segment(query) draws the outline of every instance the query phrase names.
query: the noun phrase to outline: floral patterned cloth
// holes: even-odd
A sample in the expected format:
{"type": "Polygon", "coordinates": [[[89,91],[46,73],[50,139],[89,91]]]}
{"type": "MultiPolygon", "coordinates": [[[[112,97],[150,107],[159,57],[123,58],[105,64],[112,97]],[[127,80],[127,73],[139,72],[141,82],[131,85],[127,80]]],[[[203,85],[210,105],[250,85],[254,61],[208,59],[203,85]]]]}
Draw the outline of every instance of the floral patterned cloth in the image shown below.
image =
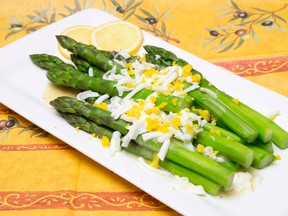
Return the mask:
{"type": "MultiPolygon", "coordinates": [[[[180,1],[150,0],[74,0],[35,1],[24,0],[20,1],[0,1],[0,48],[18,39],[61,19],[86,8],[97,8],[140,26],[144,30],[181,48],[245,78],[288,97],[288,44],[287,39],[288,0],[261,0],[257,1],[241,0],[222,0],[218,1],[208,0],[199,1],[191,0],[180,1]]],[[[33,124],[0,103],[0,215],[94,215],[98,214],[107,215],[177,215],[179,214],[152,197],[70,147],[64,143],[33,124]]]]}

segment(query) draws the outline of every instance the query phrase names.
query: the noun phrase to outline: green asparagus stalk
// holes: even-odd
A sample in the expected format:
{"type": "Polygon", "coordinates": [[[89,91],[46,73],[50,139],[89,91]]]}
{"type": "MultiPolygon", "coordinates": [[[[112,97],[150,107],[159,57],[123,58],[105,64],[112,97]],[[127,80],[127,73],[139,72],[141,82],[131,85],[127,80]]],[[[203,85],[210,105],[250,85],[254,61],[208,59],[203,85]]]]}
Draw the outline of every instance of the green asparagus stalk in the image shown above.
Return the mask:
{"type": "MultiPolygon", "coordinates": [[[[78,91],[82,91],[89,90],[97,92],[101,94],[107,94],[111,96],[120,96],[118,90],[114,87],[117,83],[114,81],[106,80],[99,76],[95,77],[90,77],[87,73],[83,73],[76,69],[73,65],[65,63],[62,60],[55,56],[44,54],[35,54],[30,56],[34,64],[44,69],[48,70],[47,74],[47,78],[53,83],[57,85],[63,85],[74,89],[78,91]]],[[[168,111],[177,112],[185,108],[189,108],[193,105],[193,100],[190,96],[183,98],[171,95],[166,95],[159,93],[156,99],[155,104],[158,106],[163,103],[167,104],[161,108],[164,111],[168,111]]],[[[147,89],[143,89],[137,93],[132,97],[135,99],[146,99],[150,94],[154,93],[154,91],[147,89]]],[[[123,98],[131,92],[132,91],[127,91],[123,93],[123,98]]]]}
{"type": "Polygon", "coordinates": [[[162,161],[159,162],[160,166],[169,171],[173,174],[182,177],[187,177],[191,183],[192,183],[195,185],[201,185],[206,192],[212,195],[217,195],[221,192],[222,188],[221,186],[206,178],[199,174],[188,169],[173,162],[173,161],[165,159],[166,160],[162,161]]]}
{"type": "Polygon", "coordinates": [[[245,167],[250,167],[253,161],[254,156],[252,150],[243,144],[237,142],[232,140],[228,140],[225,138],[221,136],[209,133],[209,132],[204,131],[197,133],[197,138],[196,143],[202,144],[205,146],[210,146],[215,150],[219,151],[220,154],[224,156],[231,160],[236,162],[245,167]]]}
{"type": "MultiPolygon", "coordinates": [[[[187,177],[192,184],[197,185],[201,185],[206,192],[212,195],[216,195],[219,194],[222,188],[221,186],[206,178],[202,176],[197,173],[187,169],[177,164],[172,161],[164,159],[166,160],[158,162],[161,167],[169,171],[173,174],[182,177],[187,177]]],[[[99,125],[94,122],[87,119],[81,116],[76,115],[72,114],[62,113],[67,122],[76,128],[76,127],[91,134],[95,134],[100,137],[107,136],[111,140],[113,132],[109,129],[105,127],[99,125]]],[[[143,146],[137,144],[131,141],[127,147],[122,147],[121,149],[128,152],[138,156],[142,157],[147,160],[152,161],[154,157],[155,153],[151,150],[143,146]]]]}
{"type": "MultiPolygon", "coordinates": [[[[91,90],[97,92],[101,94],[107,94],[111,96],[111,97],[115,96],[119,96],[118,90],[114,87],[117,83],[115,81],[105,80],[101,78],[97,77],[91,77],[78,71],[52,70],[54,71],[48,71],[47,76],[50,81],[55,84],[67,86],[75,89],[79,91],[91,90]]],[[[183,98],[171,95],[167,96],[163,94],[158,94],[155,103],[157,106],[163,103],[167,105],[161,108],[164,112],[165,111],[177,112],[185,108],[191,108],[193,101],[191,97],[187,97],[183,98]],[[173,103],[174,99],[176,99],[176,104],[173,103]]],[[[133,97],[133,99],[146,99],[149,95],[153,93],[153,91],[148,89],[143,89],[137,93],[133,97]]],[[[130,91],[123,92],[123,98],[130,93],[130,91]]]]}
{"type": "Polygon", "coordinates": [[[35,64],[39,67],[45,70],[52,70],[57,69],[71,71],[76,70],[76,69],[73,65],[65,63],[64,61],[59,58],[58,57],[46,54],[34,54],[30,55],[30,57],[34,64],[35,64]]]}
{"type": "Polygon", "coordinates": [[[91,64],[96,66],[102,70],[106,72],[110,70],[115,66],[116,67],[116,71],[119,73],[121,69],[121,66],[111,60],[111,57],[110,57],[108,52],[103,51],[99,50],[94,47],[93,46],[80,43],[71,38],[67,36],[62,35],[58,35],[59,36],[56,36],[57,40],[62,47],[68,50],[74,54],[79,56],[86,60],[91,64]]]}
{"type": "MultiPolygon", "coordinates": [[[[192,170],[208,178],[218,184],[224,187],[227,187],[232,184],[234,173],[215,161],[208,158],[196,152],[192,152],[183,147],[179,146],[173,146],[173,143],[172,146],[167,153],[166,158],[178,163],[183,166],[192,170]]],[[[95,107],[89,104],[86,104],[71,97],[63,96],[64,97],[59,97],[49,103],[61,112],[77,114],[96,122],[97,124],[106,126],[114,130],[118,131],[124,135],[128,133],[128,131],[126,127],[127,123],[120,119],[115,120],[111,117],[111,113],[107,111],[95,107]]],[[[159,143],[147,141],[148,142],[139,143],[140,145],[144,145],[152,150],[157,152],[161,148],[161,144],[159,143]]],[[[137,138],[135,142],[139,142],[139,139],[137,138]]],[[[143,138],[141,135],[137,137],[139,137],[143,138]]]]}
{"type": "Polygon", "coordinates": [[[273,161],[275,157],[271,152],[265,150],[254,144],[243,144],[233,140],[228,140],[224,137],[204,131],[198,133],[196,143],[202,144],[205,146],[211,146],[214,150],[218,150],[220,154],[225,156],[229,159],[236,162],[245,167],[249,167],[250,166],[258,169],[262,169],[270,165],[273,161]]]}
{"type": "Polygon", "coordinates": [[[181,66],[184,66],[188,64],[185,60],[179,58],[173,53],[169,51],[159,47],[150,45],[147,45],[143,47],[146,50],[147,54],[145,55],[146,59],[146,61],[150,62],[154,64],[167,67],[173,65],[171,64],[175,63],[181,66]],[[161,58],[157,58],[156,55],[161,56],[161,58]]]}
{"type": "Polygon", "coordinates": [[[250,143],[254,141],[257,137],[258,135],[258,131],[239,116],[234,114],[232,110],[228,108],[219,101],[209,94],[205,93],[198,89],[189,92],[189,95],[195,98],[196,103],[202,107],[210,111],[215,117],[219,119],[224,123],[233,131],[247,142],[250,143]]]}
{"type": "Polygon", "coordinates": [[[222,101],[229,107],[230,107],[236,112],[247,120],[252,121],[255,128],[256,126],[259,131],[259,138],[264,142],[268,142],[272,136],[272,141],[280,148],[284,149],[288,148],[288,132],[286,131],[270,119],[243,103],[239,101],[239,105],[232,102],[232,97],[216,88],[215,86],[210,83],[205,79],[202,79],[202,85],[203,85],[213,91],[217,94],[217,98],[222,101]]]}
{"type": "Polygon", "coordinates": [[[245,110],[240,106],[242,106],[240,102],[236,104],[233,100],[233,98],[229,96],[225,93],[219,90],[204,78],[201,81],[201,86],[202,86],[211,90],[216,93],[217,97],[217,99],[224,103],[226,106],[230,107],[233,111],[239,115],[256,128],[259,132],[259,139],[264,142],[268,142],[271,138],[273,134],[273,133],[272,129],[268,126],[266,126],[266,121],[261,117],[257,117],[260,113],[255,114],[256,111],[251,112],[253,111],[245,112],[245,110]]]}
{"type": "Polygon", "coordinates": [[[80,57],[75,55],[76,54],[71,54],[70,57],[72,62],[75,64],[79,71],[86,73],[88,73],[90,69],[93,71],[93,77],[102,77],[104,73],[104,71],[103,71],[97,67],[90,64],[85,60],[80,57]]]}
{"type": "Polygon", "coordinates": [[[244,140],[240,137],[234,133],[229,130],[223,128],[212,124],[208,122],[203,126],[203,128],[205,131],[215,133],[220,135],[224,137],[229,140],[233,140],[238,142],[240,143],[244,143],[244,140]]]}
{"type": "Polygon", "coordinates": [[[251,144],[259,147],[266,151],[267,151],[271,153],[272,153],[274,152],[273,143],[272,141],[267,141],[269,142],[265,143],[258,139],[257,139],[252,143],[251,144]]]}
{"type": "Polygon", "coordinates": [[[273,154],[273,153],[267,151],[255,145],[251,144],[247,144],[247,148],[248,147],[253,151],[254,157],[253,161],[251,165],[253,167],[257,169],[262,169],[268,166],[274,161],[275,157],[273,154]]]}

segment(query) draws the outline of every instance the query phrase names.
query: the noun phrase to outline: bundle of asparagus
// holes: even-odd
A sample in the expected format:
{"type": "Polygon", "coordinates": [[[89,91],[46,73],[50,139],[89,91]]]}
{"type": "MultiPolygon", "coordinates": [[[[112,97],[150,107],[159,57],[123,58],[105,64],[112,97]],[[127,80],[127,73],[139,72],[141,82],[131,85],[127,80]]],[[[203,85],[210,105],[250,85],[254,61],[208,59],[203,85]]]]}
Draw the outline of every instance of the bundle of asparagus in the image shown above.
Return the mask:
{"type": "Polygon", "coordinates": [[[63,96],[55,99],[49,103],[57,109],[70,124],[92,134],[96,134],[100,137],[105,137],[121,146],[122,150],[138,155],[150,161],[157,161],[158,166],[169,171],[173,174],[188,178],[191,183],[202,186],[207,193],[215,195],[232,184],[234,175],[241,167],[262,169],[270,165],[276,158],[273,153],[273,143],[284,150],[288,147],[288,133],[268,118],[218,89],[213,85],[187,62],[177,57],[174,53],[159,47],[148,45],[144,46],[146,52],[144,57],[136,56],[131,56],[126,53],[102,51],[90,45],[82,44],[66,36],[58,35],[57,39],[61,46],[70,51],[73,64],[66,63],[56,56],[45,54],[34,54],[30,55],[33,62],[43,69],[47,70],[47,77],[53,84],[66,86],[75,90],[80,93],[91,91],[95,94],[82,99],[63,96]],[[207,157],[205,150],[209,148],[213,150],[207,157]],[[161,123],[155,120],[157,116],[163,119],[161,123]],[[129,105],[129,107],[120,106],[120,104],[129,105]]]}

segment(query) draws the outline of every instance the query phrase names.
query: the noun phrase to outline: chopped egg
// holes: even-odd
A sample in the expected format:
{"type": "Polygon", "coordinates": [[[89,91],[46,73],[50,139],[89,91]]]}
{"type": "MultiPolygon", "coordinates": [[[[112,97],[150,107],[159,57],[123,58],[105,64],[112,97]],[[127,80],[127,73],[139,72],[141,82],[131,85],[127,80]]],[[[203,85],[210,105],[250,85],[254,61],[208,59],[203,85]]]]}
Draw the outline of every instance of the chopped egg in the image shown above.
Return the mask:
{"type": "Polygon", "coordinates": [[[112,133],[112,137],[110,143],[110,147],[109,149],[112,156],[116,155],[114,154],[120,151],[121,149],[121,144],[120,146],[121,138],[121,133],[119,131],[115,131],[112,133]]]}
{"type": "Polygon", "coordinates": [[[157,154],[155,154],[153,160],[150,164],[153,168],[158,169],[160,168],[159,163],[159,158],[157,154]]]}
{"type": "Polygon", "coordinates": [[[101,140],[102,145],[104,148],[108,148],[110,145],[110,141],[108,137],[107,136],[103,136],[101,140]]]}
{"type": "Polygon", "coordinates": [[[239,103],[239,99],[235,98],[233,98],[232,101],[234,103],[237,105],[239,105],[240,101],[239,103]]]}
{"type": "Polygon", "coordinates": [[[84,101],[88,98],[93,97],[98,97],[99,95],[99,93],[91,91],[92,90],[88,90],[77,94],[77,96],[76,96],[78,100],[83,101],[84,101]]]}
{"type": "MultiPolygon", "coordinates": [[[[198,82],[200,77],[191,74],[193,68],[190,64],[183,67],[176,64],[165,68],[160,69],[153,64],[136,60],[131,63],[126,63],[125,60],[120,60],[125,64],[118,74],[115,66],[109,71],[104,74],[104,79],[112,80],[116,82],[115,87],[118,90],[119,96],[110,98],[110,103],[105,105],[106,96],[100,97],[96,100],[95,106],[110,110],[112,118],[126,120],[129,124],[127,125],[128,133],[123,137],[121,146],[128,146],[129,142],[141,135],[144,141],[155,139],[161,144],[161,147],[158,156],[160,160],[164,160],[167,152],[171,143],[171,138],[174,137],[182,141],[185,145],[190,146],[189,149],[194,150],[192,142],[198,132],[203,130],[201,126],[205,124],[204,119],[200,116],[193,113],[188,109],[184,109],[177,113],[168,113],[161,110],[169,104],[164,101],[156,104],[158,93],[173,95],[180,97],[185,96],[188,92],[200,87],[198,82]],[[150,89],[155,92],[147,97],[145,100],[133,100],[133,96],[143,89],[150,89]],[[127,91],[126,95],[123,100],[120,97],[127,91]],[[187,82],[191,83],[189,87],[185,88],[187,82]]],[[[172,102],[175,106],[179,103],[176,97],[172,102]]],[[[125,58],[125,53],[123,57],[125,58]]]]}
{"type": "Polygon", "coordinates": [[[200,87],[200,91],[202,91],[209,94],[215,98],[217,98],[217,94],[209,89],[202,87],[200,87]]]}
{"type": "Polygon", "coordinates": [[[258,173],[254,172],[250,171],[252,172],[245,171],[247,172],[239,172],[235,173],[232,185],[228,188],[227,187],[226,191],[234,191],[238,192],[247,190],[248,191],[254,191],[257,186],[261,183],[262,179],[262,178],[258,173]]]}

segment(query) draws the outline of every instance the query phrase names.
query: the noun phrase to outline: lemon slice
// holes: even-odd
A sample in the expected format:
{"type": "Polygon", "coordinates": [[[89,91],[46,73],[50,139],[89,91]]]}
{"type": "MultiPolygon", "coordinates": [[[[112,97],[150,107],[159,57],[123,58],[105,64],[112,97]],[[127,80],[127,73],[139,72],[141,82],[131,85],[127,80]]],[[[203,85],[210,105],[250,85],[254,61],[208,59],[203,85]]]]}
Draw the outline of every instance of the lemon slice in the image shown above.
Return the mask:
{"type": "Polygon", "coordinates": [[[103,50],[112,51],[118,51],[123,50],[130,54],[135,54],[138,50],[142,44],[143,40],[143,36],[142,31],[139,27],[131,23],[124,21],[120,20],[118,21],[112,21],[101,25],[94,28],[90,33],[91,38],[90,39],[91,43],[99,49],[103,50]]]}
{"type": "MultiPolygon", "coordinates": [[[[84,25],[75,25],[67,28],[61,32],[61,35],[64,35],[72,38],[78,42],[80,42],[86,44],[90,44],[90,34],[91,30],[95,28],[94,26],[84,25]]],[[[68,59],[70,59],[70,52],[59,45],[58,44],[58,48],[61,54],[68,59]]]]}

